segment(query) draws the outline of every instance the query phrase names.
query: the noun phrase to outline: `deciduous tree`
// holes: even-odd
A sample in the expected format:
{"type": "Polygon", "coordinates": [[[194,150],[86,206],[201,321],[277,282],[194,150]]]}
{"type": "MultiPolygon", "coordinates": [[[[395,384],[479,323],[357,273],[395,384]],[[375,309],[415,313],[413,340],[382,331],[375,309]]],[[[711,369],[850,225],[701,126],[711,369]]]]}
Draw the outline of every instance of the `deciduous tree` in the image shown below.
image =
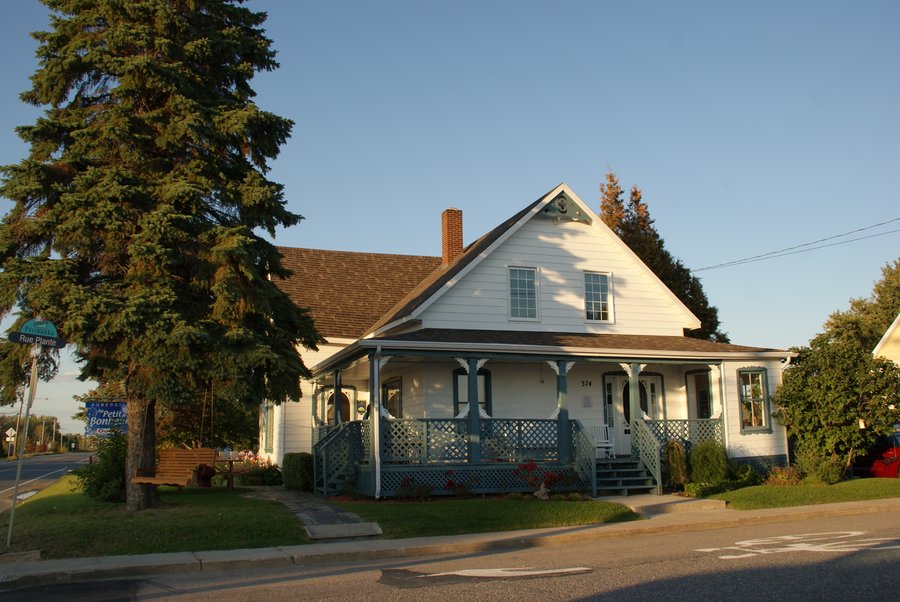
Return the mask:
{"type": "Polygon", "coordinates": [[[887,359],[873,357],[872,350],[900,311],[900,259],[883,267],[883,279],[876,284],[870,299],[852,299],[849,310],[832,314],[826,322],[824,332],[813,338],[808,346],[797,349],[798,355],[784,374],[783,381],[773,400],[778,409],[776,415],[799,446],[842,461],[847,467],[858,453],[864,453],[874,443],[877,436],[891,431],[900,418],[900,367],[887,359]]]}
{"type": "MultiPolygon", "coordinates": [[[[0,225],[0,305],[7,310],[16,305],[51,320],[84,361],[83,375],[104,382],[123,382],[128,406],[128,475],[155,464],[155,407],[194,402],[211,382],[218,395],[255,406],[267,398],[278,402],[299,396],[299,378],[307,374],[297,346],[314,347],[321,340],[307,312],[295,306],[273,281],[287,276],[277,249],[261,235],[302,219],[287,209],[281,186],[267,178],[268,167],[291,132],[291,121],[258,108],[249,82],[257,71],[276,69],[275,54],[261,27],[266,15],[248,10],[237,0],[42,0],[52,11],[50,31],[33,33],[38,42],[39,66],[22,100],[45,109],[42,118],[16,131],[30,147],[28,157],[6,169],[0,193],[15,203],[0,225]]],[[[128,485],[127,508],[136,511],[157,504],[153,487],[128,485]]]]}

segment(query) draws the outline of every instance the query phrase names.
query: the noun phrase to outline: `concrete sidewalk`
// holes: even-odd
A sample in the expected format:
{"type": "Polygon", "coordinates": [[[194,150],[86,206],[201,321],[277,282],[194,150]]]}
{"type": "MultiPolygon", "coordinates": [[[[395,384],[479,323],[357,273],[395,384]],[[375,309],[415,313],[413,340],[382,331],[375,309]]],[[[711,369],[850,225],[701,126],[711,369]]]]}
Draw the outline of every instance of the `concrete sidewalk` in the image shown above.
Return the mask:
{"type": "Polygon", "coordinates": [[[900,511],[900,498],[749,511],[728,510],[718,504],[711,508],[707,500],[693,500],[671,496],[642,495],[627,497],[603,498],[627,505],[645,516],[646,520],[588,526],[394,540],[370,539],[267,548],[50,560],[28,560],[0,564],[0,590],[52,583],[142,576],[181,572],[214,572],[244,570],[255,567],[270,567],[346,561],[378,557],[383,558],[456,553],[474,553],[509,548],[560,545],[574,541],[665,533],[719,529],[743,525],[782,522],[809,518],[900,511]]]}

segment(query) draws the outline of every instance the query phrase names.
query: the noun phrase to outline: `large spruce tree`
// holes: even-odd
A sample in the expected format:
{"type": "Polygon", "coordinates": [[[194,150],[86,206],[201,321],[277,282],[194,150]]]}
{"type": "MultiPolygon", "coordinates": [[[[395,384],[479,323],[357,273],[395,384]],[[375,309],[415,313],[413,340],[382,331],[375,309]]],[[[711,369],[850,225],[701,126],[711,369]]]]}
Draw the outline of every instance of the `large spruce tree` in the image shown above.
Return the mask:
{"type": "Polygon", "coordinates": [[[721,331],[717,307],[710,305],[699,280],[682,262],[671,255],[653,224],[647,205],[643,200],[642,193],[636,185],[632,187],[627,205],[622,199],[623,192],[616,175],[610,171],[605,175],[606,183],[600,185],[601,194],[600,217],[692,312],[701,322],[701,328],[686,332],[690,337],[721,342],[729,342],[727,335],[721,331]]]}
{"type": "MultiPolygon", "coordinates": [[[[124,383],[128,407],[128,473],[155,465],[155,406],[195,403],[210,385],[220,397],[255,405],[266,399],[278,401],[299,397],[299,379],[307,372],[296,346],[312,348],[321,340],[306,311],[295,306],[272,280],[287,276],[275,247],[260,235],[302,219],[286,209],[281,186],[267,179],[268,165],[290,134],[292,122],[258,108],[249,82],[257,71],[276,69],[275,54],[261,27],[266,16],[241,6],[241,0],[41,0],[52,10],[50,31],[37,33],[39,66],[22,100],[46,109],[36,123],[16,130],[30,148],[28,157],[6,169],[0,193],[15,203],[0,225],[0,303],[6,312],[15,305],[55,322],[62,337],[76,344],[85,377],[124,383]]],[[[127,509],[138,510],[158,503],[153,487],[129,485],[127,509]]]]}

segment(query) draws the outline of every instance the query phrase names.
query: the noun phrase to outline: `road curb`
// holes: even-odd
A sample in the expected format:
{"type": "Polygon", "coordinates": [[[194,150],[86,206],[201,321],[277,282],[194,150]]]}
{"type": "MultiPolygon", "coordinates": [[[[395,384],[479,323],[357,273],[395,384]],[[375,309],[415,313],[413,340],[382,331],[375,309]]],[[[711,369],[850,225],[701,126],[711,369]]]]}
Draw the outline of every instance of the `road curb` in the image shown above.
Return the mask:
{"type": "Polygon", "coordinates": [[[394,540],[359,540],[268,548],[190,552],[15,562],[0,565],[0,591],[56,583],[192,572],[219,572],[332,562],[459,553],[475,553],[514,548],[553,546],[570,542],[630,536],[712,530],[757,524],[776,523],[815,518],[900,511],[900,497],[879,500],[760,510],[715,510],[692,513],[683,512],[657,515],[636,521],[589,526],[394,540]]]}

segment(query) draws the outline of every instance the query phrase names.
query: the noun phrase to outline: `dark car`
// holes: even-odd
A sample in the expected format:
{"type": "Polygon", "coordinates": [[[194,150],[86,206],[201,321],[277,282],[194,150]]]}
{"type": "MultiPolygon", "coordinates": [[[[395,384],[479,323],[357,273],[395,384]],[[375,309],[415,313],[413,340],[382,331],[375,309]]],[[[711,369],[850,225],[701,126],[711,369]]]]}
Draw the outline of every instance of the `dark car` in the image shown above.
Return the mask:
{"type": "Polygon", "coordinates": [[[867,455],[858,457],[854,464],[854,475],[864,477],[898,478],[900,470],[900,431],[896,431],[886,437],[880,438],[878,443],[867,455]]]}

